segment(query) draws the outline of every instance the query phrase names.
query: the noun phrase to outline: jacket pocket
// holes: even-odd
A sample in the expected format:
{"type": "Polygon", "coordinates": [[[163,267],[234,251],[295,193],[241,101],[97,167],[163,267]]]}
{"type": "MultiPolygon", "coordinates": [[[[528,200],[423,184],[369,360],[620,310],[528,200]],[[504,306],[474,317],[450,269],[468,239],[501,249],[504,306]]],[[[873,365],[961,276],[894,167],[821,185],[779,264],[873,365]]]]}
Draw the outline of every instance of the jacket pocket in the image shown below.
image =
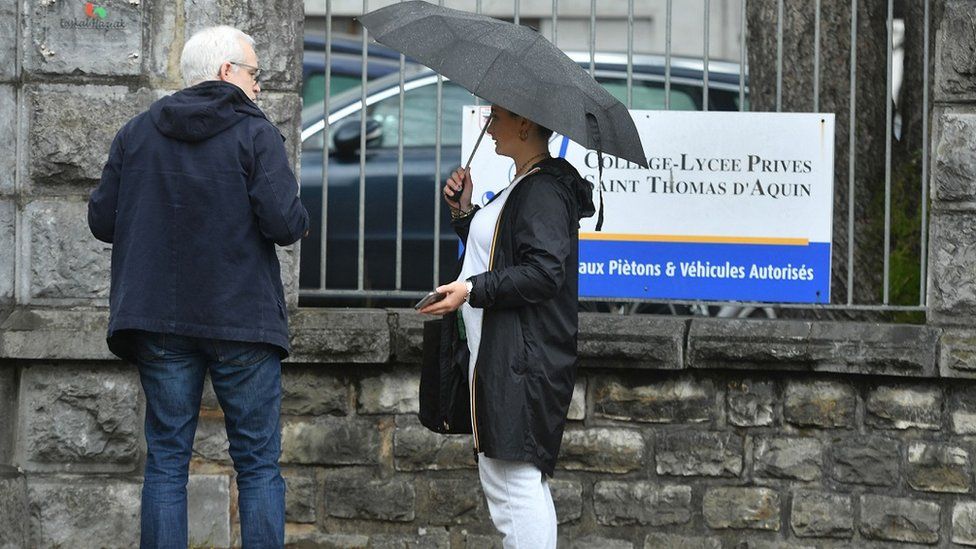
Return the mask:
{"type": "Polygon", "coordinates": [[[521,315],[516,317],[513,341],[514,350],[511,368],[514,373],[521,376],[525,374],[528,368],[528,347],[526,339],[526,331],[522,324],[521,315]]]}

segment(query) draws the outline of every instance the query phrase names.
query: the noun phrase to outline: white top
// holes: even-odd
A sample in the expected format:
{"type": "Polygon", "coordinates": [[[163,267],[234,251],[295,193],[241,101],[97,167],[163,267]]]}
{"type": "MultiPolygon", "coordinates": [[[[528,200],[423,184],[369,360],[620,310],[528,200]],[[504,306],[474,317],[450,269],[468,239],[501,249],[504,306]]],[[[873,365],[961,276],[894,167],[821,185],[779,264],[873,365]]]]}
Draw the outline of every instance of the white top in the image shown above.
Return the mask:
{"type": "MultiPolygon", "coordinates": [[[[486,272],[489,266],[491,249],[497,222],[512,189],[526,176],[536,170],[533,170],[517,178],[488,204],[476,212],[471,222],[465,246],[464,262],[458,280],[463,281],[473,276],[486,272]]],[[[479,352],[482,331],[483,309],[472,307],[465,301],[460,310],[464,324],[470,357],[468,374],[469,388],[473,387],[474,372],[479,352]]]]}

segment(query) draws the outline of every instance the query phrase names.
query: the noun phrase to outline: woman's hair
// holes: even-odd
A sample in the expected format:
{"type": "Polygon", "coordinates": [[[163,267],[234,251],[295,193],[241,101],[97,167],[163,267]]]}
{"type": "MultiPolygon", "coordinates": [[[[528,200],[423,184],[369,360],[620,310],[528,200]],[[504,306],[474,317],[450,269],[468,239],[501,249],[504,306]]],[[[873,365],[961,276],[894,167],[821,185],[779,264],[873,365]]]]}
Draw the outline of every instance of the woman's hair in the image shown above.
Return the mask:
{"type": "Polygon", "coordinates": [[[202,29],[194,34],[185,44],[181,54],[180,67],[183,80],[186,86],[192,86],[204,81],[217,79],[223,62],[245,63],[245,53],[242,41],[254,47],[254,40],[250,36],[231,26],[216,26],[202,29]]]}

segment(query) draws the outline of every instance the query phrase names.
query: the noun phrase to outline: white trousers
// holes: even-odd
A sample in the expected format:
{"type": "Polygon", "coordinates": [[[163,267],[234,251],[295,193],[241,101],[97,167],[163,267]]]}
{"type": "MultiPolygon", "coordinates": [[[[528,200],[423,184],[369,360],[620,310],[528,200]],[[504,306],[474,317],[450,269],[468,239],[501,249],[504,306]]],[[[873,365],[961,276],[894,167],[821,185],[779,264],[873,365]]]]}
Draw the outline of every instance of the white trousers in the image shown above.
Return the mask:
{"type": "Polygon", "coordinates": [[[482,453],[478,455],[479,474],[493,524],[503,536],[503,548],[508,549],[555,549],[557,541],[557,519],[548,482],[537,467],[530,463],[489,458],[482,453]]]}

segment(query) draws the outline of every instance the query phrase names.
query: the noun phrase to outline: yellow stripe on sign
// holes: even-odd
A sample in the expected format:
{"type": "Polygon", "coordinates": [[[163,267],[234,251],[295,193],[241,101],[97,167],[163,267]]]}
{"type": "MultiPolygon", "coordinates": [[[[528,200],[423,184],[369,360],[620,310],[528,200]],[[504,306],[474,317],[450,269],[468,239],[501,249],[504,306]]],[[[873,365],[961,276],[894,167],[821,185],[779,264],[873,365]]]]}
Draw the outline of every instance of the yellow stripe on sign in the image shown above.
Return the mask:
{"type": "Polygon", "coordinates": [[[596,232],[581,232],[578,237],[582,240],[599,240],[657,242],[708,243],[735,244],[787,245],[796,246],[809,246],[809,240],[801,238],[751,237],[717,236],[701,235],[656,235],[596,232]]]}

